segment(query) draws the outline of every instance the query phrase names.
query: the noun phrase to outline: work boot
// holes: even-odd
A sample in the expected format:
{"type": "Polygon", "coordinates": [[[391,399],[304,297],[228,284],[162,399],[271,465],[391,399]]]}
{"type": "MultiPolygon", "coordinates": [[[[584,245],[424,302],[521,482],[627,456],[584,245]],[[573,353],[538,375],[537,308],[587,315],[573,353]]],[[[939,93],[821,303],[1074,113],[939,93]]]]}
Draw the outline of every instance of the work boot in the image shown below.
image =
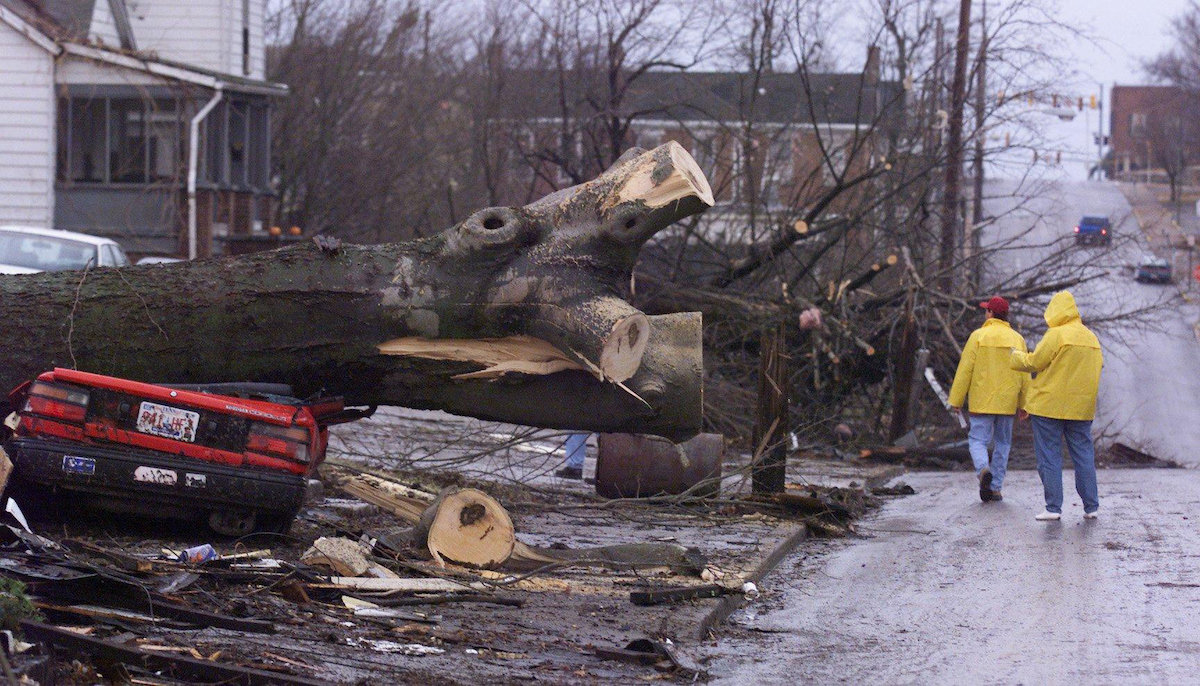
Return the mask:
{"type": "Polygon", "coordinates": [[[992,493],[991,486],[993,478],[989,468],[985,466],[978,474],[979,482],[979,494],[982,502],[989,502],[992,498],[992,493]]]}
{"type": "Polygon", "coordinates": [[[993,490],[991,493],[991,499],[994,501],[1002,501],[1003,499],[1002,492],[999,490],[993,490]]]}
{"type": "Polygon", "coordinates": [[[559,478],[573,480],[583,480],[583,471],[581,467],[576,467],[566,466],[556,471],[554,475],[559,478]]]}
{"type": "Polygon", "coordinates": [[[1043,511],[1043,512],[1035,516],[1035,519],[1039,521],[1057,521],[1061,519],[1061,515],[1062,514],[1048,511],[1043,511]]]}

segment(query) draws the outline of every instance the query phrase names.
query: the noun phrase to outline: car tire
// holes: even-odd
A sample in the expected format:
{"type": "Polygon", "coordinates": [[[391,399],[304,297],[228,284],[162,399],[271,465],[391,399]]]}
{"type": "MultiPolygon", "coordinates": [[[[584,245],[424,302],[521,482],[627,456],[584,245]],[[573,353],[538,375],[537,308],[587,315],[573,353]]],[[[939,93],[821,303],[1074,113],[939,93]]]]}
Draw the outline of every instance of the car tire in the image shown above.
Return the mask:
{"type": "Polygon", "coordinates": [[[258,519],[260,525],[257,529],[258,531],[279,534],[288,534],[299,512],[299,509],[288,512],[274,512],[260,511],[258,519]]]}
{"type": "Polygon", "coordinates": [[[207,521],[208,527],[216,534],[233,538],[242,537],[255,531],[258,517],[258,513],[253,510],[224,509],[210,511],[207,521]]]}

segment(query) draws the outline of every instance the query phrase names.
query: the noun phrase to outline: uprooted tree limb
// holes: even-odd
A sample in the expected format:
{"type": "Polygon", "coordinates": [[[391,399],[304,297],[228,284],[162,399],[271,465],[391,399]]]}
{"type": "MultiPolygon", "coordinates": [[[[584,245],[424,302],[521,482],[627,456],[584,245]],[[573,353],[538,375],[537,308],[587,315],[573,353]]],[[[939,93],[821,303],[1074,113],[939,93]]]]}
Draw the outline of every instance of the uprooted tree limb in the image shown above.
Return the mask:
{"type": "Polygon", "coordinates": [[[597,178],[523,206],[480,209],[454,228],[427,239],[373,246],[345,246],[324,242],[253,255],[175,265],[43,274],[0,278],[0,344],[8,358],[0,382],[7,389],[58,365],[159,383],[257,380],[290,383],[301,396],[321,391],[345,396],[349,402],[438,409],[490,419],[557,428],[654,433],[681,440],[700,430],[702,397],[701,331],[698,313],[649,317],[624,300],[640,247],[659,230],[714,204],[707,180],[686,150],[671,142],[649,151],[631,150],[597,178]]]}

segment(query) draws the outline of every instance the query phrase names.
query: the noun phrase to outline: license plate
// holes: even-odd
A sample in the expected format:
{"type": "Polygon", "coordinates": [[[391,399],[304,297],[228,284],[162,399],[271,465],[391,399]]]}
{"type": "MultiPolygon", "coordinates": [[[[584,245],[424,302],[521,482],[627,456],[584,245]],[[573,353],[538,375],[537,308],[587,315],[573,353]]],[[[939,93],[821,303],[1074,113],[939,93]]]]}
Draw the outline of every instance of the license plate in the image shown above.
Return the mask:
{"type": "Polygon", "coordinates": [[[64,472],[90,476],[95,474],[95,470],[96,464],[94,459],[75,456],[64,455],[63,459],[62,468],[64,472]]]}
{"type": "Polygon", "coordinates": [[[199,419],[199,413],[149,402],[141,402],[135,428],[140,432],[186,442],[194,442],[199,419]]]}

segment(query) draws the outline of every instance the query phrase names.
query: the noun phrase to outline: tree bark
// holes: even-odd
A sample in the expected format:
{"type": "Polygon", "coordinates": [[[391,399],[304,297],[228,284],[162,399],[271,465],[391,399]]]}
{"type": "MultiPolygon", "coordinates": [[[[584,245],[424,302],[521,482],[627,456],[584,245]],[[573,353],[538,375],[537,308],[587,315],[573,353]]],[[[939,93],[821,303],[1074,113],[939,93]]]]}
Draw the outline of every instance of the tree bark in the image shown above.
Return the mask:
{"type": "Polygon", "coordinates": [[[319,392],[344,395],[349,403],[398,405],[434,409],[530,425],[600,431],[634,431],[684,439],[699,432],[703,405],[699,314],[649,317],[625,302],[631,271],[641,246],[658,230],[713,205],[711,189],[693,159],[676,143],[647,151],[632,149],[600,177],[521,207],[486,208],[437,236],[404,243],[372,246],[301,245],[267,253],[170,265],[0,277],[0,347],[4,352],[0,388],[6,390],[53,367],[67,367],[151,382],[273,381],[291,384],[300,397],[319,392]],[[455,378],[491,366],[485,361],[380,352],[398,339],[437,341],[537,338],[561,352],[572,368],[547,374],[509,373],[498,379],[455,378]]]}
{"type": "Polygon", "coordinates": [[[758,383],[758,400],[754,438],[756,453],[752,474],[752,491],[757,494],[782,493],[786,485],[786,469],[788,424],[789,384],[785,330],[783,324],[777,324],[769,329],[764,330],[760,339],[760,363],[758,383]]]}

